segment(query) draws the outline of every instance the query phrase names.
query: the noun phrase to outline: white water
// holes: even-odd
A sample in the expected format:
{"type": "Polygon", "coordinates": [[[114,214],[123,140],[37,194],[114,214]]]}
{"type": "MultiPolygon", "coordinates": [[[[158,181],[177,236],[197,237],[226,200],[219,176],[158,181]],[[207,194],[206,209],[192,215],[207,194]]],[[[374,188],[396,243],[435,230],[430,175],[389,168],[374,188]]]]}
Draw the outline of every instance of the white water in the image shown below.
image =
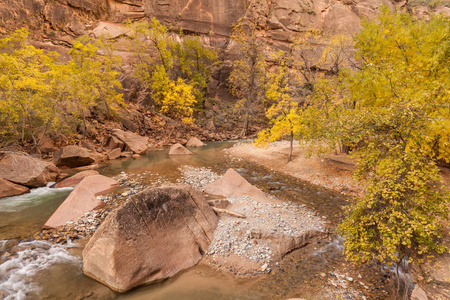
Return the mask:
{"type": "Polygon", "coordinates": [[[50,188],[55,182],[50,182],[46,187],[42,187],[30,190],[30,193],[17,196],[2,198],[0,200],[0,212],[18,212],[31,206],[39,205],[40,203],[51,200],[60,194],[66,194],[68,191],[73,190],[73,187],[60,188],[56,189],[54,188],[50,188]]]}
{"type": "Polygon", "coordinates": [[[47,268],[56,263],[69,263],[80,264],[80,258],[70,255],[67,249],[76,245],[71,243],[64,246],[57,244],[55,245],[45,241],[21,242],[17,247],[18,251],[16,256],[6,261],[0,265],[0,298],[7,300],[19,300],[26,299],[31,292],[39,292],[39,288],[33,284],[32,277],[39,271],[47,268]]]}

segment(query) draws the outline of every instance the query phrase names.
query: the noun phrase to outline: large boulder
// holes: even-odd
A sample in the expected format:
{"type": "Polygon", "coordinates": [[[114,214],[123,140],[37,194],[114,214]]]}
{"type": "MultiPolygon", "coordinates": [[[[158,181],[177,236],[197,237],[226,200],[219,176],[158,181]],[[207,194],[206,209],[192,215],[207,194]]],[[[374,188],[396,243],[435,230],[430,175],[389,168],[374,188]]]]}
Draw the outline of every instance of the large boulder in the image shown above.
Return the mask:
{"type": "Polygon", "coordinates": [[[85,177],[69,195],[66,199],[46,222],[44,226],[46,228],[55,228],[61,226],[70,221],[78,218],[86,213],[104,205],[104,203],[96,197],[99,194],[107,191],[119,185],[119,182],[113,179],[100,175],[90,175],[92,176],[85,177]]]}
{"type": "Polygon", "coordinates": [[[193,153],[180,144],[179,143],[175,143],[177,144],[172,145],[169,151],[169,155],[192,155],[193,153]]]}
{"type": "Polygon", "coordinates": [[[26,187],[19,185],[13,183],[9,181],[2,178],[0,178],[0,198],[15,196],[24,194],[30,192],[30,190],[26,187]]]}
{"type": "Polygon", "coordinates": [[[191,137],[186,144],[186,147],[200,147],[204,146],[204,143],[197,138],[195,137],[191,137]]]}
{"type": "Polygon", "coordinates": [[[249,182],[233,169],[229,168],[224,176],[217,180],[209,184],[204,187],[204,192],[209,194],[227,197],[247,195],[259,202],[271,202],[266,196],[263,191],[252,185],[249,182]]]}
{"type": "Polygon", "coordinates": [[[71,145],[62,148],[54,152],[53,160],[54,164],[58,166],[66,166],[71,168],[89,165],[96,161],[92,156],[87,149],[75,145],[71,145]]]}
{"type": "Polygon", "coordinates": [[[125,131],[118,129],[114,129],[112,135],[119,139],[120,140],[126,145],[128,149],[138,154],[142,154],[146,153],[148,146],[148,139],[147,137],[143,137],[137,134],[135,134],[131,132],[125,131]]]}
{"type": "Polygon", "coordinates": [[[136,286],[146,284],[172,276],[182,270],[197,264],[213,238],[213,234],[219,220],[199,190],[185,185],[171,185],[158,188],[149,188],[134,196],[122,206],[108,216],[87,244],[83,252],[83,270],[85,274],[103,283],[118,292],[124,292],[136,286]]]}
{"type": "Polygon", "coordinates": [[[58,168],[52,163],[26,155],[20,154],[15,154],[11,153],[6,155],[0,162],[0,177],[1,177],[14,183],[26,186],[31,188],[45,186],[47,183],[55,180],[59,173],[58,168]]]}
{"type": "Polygon", "coordinates": [[[85,170],[87,171],[82,171],[76,174],[57,183],[54,187],[54,188],[73,187],[77,185],[86,177],[99,174],[99,172],[94,170],[85,170]]]}

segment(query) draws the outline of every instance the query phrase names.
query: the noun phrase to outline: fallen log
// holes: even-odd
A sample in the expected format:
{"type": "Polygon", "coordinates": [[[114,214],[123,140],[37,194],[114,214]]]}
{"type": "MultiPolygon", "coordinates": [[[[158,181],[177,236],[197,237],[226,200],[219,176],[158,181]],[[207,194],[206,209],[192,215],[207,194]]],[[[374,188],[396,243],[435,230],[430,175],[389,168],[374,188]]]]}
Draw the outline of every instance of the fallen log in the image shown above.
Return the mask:
{"type": "Polygon", "coordinates": [[[242,214],[234,212],[229,210],[218,208],[213,206],[212,209],[217,213],[224,213],[235,217],[242,218],[246,218],[246,216],[242,214]]]}

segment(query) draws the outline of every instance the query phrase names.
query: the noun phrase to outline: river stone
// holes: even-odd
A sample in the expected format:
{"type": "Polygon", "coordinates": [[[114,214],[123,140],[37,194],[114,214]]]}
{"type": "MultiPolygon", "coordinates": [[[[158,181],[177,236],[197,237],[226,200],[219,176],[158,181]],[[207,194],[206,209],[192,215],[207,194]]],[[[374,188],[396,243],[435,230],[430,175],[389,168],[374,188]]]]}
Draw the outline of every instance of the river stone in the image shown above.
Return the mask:
{"type": "Polygon", "coordinates": [[[70,168],[84,166],[92,164],[96,160],[92,156],[87,149],[75,145],[71,145],[62,148],[56,151],[55,151],[53,159],[54,164],[58,166],[66,166],[70,168]]]}
{"type": "Polygon", "coordinates": [[[189,186],[180,184],[174,184],[155,188],[148,188],[133,197],[122,206],[108,216],[92,237],[83,251],[83,270],[86,275],[99,281],[118,292],[126,292],[134,287],[170,277],[182,270],[197,264],[213,238],[213,234],[218,222],[218,218],[208,204],[199,190],[189,186]]]}
{"type": "Polygon", "coordinates": [[[204,143],[199,140],[199,139],[195,137],[191,137],[187,143],[186,142],[186,147],[200,147],[204,146],[204,143]]]}
{"type": "Polygon", "coordinates": [[[209,194],[227,197],[236,196],[247,195],[257,201],[266,203],[271,201],[265,196],[264,192],[249,183],[249,182],[233,169],[229,168],[224,176],[217,180],[209,184],[204,187],[204,192],[209,194]]]}
{"type": "Polygon", "coordinates": [[[24,194],[30,192],[30,190],[26,187],[19,185],[13,183],[9,181],[2,178],[0,178],[0,198],[15,196],[24,194]]]}
{"type": "Polygon", "coordinates": [[[121,155],[121,150],[120,148],[116,148],[112,150],[108,153],[108,155],[107,156],[109,160],[113,160],[119,158],[121,155]]]}
{"type": "Polygon", "coordinates": [[[73,187],[80,183],[84,178],[90,176],[99,174],[100,173],[94,170],[85,170],[87,171],[82,171],[70,177],[65,179],[62,181],[57,183],[54,187],[54,188],[73,187]]]}
{"type": "Polygon", "coordinates": [[[26,155],[11,153],[5,156],[0,162],[0,177],[1,177],[14,183],[26,186],[31,188],[44,186],[49,182],[55,180],[59,173],[58,168],[52,163],[26,155]]]}
{"type": "Polygon", "coordinates": [[[169,151],[169,155],[192,155],[193,153],[180,144],[179,143],[175,143],[177,144],[172,145],[169,151]]]}
{"type": "Polygon", "coordinates": [[[99,194],[107,191],[119,185],[119,182],[111,178],[101,175],[92,175],[84,178],[70,194],[47,221],[44,226],[46,228],[56,228],[63,225],[69,221],[77,219],[86,213],[104,205],[104,203],[96,197],[99,194]]]}
{"type": "Polygon", "coordinates": [[[135,153],[140,154],[146,153],[148,146],[148,139],[147,137],[143,137],[137,134],[132,133],[132,132],[125,131],[118,129],[114,129],[112,135],[114,136],[123,142],[127,147],[127,148],[135,153]]]}

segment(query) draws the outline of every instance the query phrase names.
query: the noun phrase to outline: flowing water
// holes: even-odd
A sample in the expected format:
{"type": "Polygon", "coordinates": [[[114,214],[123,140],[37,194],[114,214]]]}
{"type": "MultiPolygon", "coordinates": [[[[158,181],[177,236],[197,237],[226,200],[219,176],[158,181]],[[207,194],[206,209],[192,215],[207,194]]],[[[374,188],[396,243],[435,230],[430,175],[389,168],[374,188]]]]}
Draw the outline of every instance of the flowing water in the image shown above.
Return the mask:
{"type": "MultiPolygon", "coordinates": [[[[36,233],[49,217],[70,192],[71,188],[55,189],[46,187],[33,190],[30,194],[10,198],[0,199],[0,278],[0,299],[172,299],[272,299],[292,294],[299,290],[310,291],[313,295],[324,281],[317,275],[321,272],[328,272],[342,261],[341,249],[342,241],[336,237],[327,239],[293,253],[270,274],[256,279],[237,279],[233,274],[215,270],[204,265],[195,266],[167,280],[148,286],[138,288],[124,294],[118,294],[101,284],[83,275],[81,267],[83,244],[54,245],[43,241],[34,241],[26,238],[36,233]]],[[[107,176],[114,176],[122,172],[136,175],[145,174],[148,181],[175,181],[182,176],[178,168],[185,165],[210,168],[221,175],[230,167],[234,168],[249,181],[276,197],[304,204],[318,213],[327,217],[328,223],[334,226],[342,216],[341,207],[346,202],[341,196],[284,175],[271,172],[263,168],[230,157],[222,150],[233,145],[230,141],[225,143],[213,143],[198,149],[193,149],[194,155],[187,156],[169,157],[168,151],[156,151],[135,159],[116,160],[98,171],[107,176]]]]}

